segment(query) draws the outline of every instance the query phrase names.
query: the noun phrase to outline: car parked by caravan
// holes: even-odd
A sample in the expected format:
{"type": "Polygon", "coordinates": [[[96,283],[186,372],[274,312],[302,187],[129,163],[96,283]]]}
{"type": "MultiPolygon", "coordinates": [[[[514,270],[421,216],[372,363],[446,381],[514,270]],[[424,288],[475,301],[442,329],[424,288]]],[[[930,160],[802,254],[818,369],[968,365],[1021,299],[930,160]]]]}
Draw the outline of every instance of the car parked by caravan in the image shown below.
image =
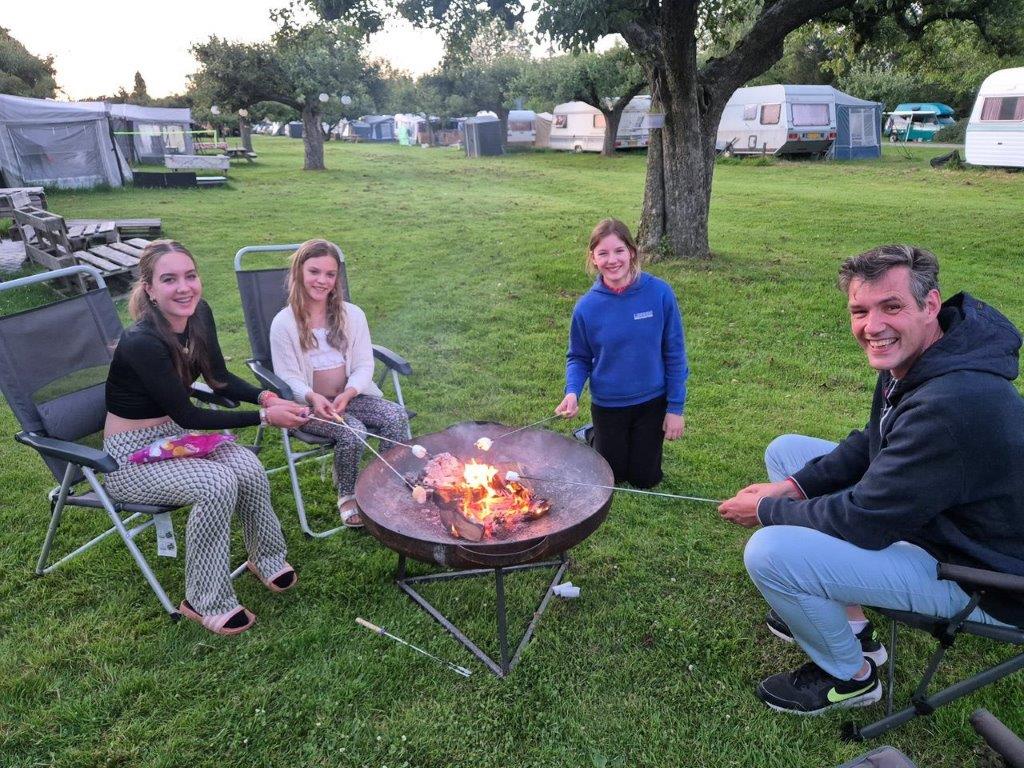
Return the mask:
{"type": "MultiPolygon", "coordinates": [[[[606,124],[604,114],[595,107],[580,101],[572,101],[557,105],[554,109],[549,139],[549,148],[579,152],[588,151],[598,152],[602,151],[606,124]]],[[[648,115],[651,101],[650,96],[637,96],[628,103],[622,113],[615,140],[615,148],[628,148],[647,147],[649,139],[648,115]]]]}
{"type": "Polygon", "coordinates": [[[726,105],[719,124],[716,143],[716,150],[731,154],[810,155],[826,153],[836,136],[834,89],[829,86],[776,84],[737,89],[726,105]]]}
{"type": "Polygon", "coordinates": [[[1024,168],[1024,67],[998,70],[988,76],[982,84],[971,114],[966,131],[965,153],[967,162],[973,165],[1024,168]]]}

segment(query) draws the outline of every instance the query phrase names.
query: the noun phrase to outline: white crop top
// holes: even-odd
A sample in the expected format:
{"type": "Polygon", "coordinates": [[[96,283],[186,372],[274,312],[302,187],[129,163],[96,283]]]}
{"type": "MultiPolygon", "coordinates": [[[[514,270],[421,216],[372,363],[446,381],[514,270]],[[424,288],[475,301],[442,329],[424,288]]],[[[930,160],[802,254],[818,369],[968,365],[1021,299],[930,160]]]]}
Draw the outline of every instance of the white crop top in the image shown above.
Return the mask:
{"type": "Polygon", "coordinates": [[[327,328],[313,328],[312,332],[318,346],[305,352],[306,356],[313,371],[321,371],[333,369],[344,366],[345,358],[342,352],[330,345],[327,339],[327,328]]]}

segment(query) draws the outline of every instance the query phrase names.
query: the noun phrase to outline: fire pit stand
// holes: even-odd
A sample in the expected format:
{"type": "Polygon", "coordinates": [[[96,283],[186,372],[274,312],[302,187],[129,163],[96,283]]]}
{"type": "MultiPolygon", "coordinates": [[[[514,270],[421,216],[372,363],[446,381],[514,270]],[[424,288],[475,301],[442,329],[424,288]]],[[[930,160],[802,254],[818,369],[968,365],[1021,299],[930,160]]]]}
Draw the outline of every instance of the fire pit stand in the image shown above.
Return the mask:
{"type": "Polygon", "coordinates": [[[419,473],[424,465],[407,448],[395,447],[370,463],[358,476],[355,493],[368,532],[399,555],[396,585],[499,677],[505,677],[517,664],[568,565],[567,551],[593,533],[604,520],[611,505],[613,474],[606,461],[589,446],[555,432],[529,428],[496,442],[485,456],[474,446],[479,437],[497,437],[510,431],[508,426],[484,422],[465,422],[416,439],[432,456],[447,451],[457,457],[473,457],[526,474],[558,478],[575,484],[541,481],[532,483],[536,495],[550,502],[550,513],[494,537],[475,542],[454,536],[441,521],[439,508],[430,501],[418,505],[402,475],[419,473]],[[500,660],[493,660],[416,590],[419,584],[469,578],[487,577],[493,574],[496,592],[496,618],[500,660]],[[549,567],[556,570],[521,640],[511,655],[508,639],[504,577],[507,573],[549,567]],[[453,570],[410,577],[407,571],[407,558],[453,570]]]}
{"type": "Polygon", "coordinates": [[[553,588],[559,584],[569,564],[567,554],[561,553],[558,559],[542,562],[489,569],[485,568],[435,573],[417,576],[407,576],[405,554],[399,555],[396,585],[491,670],[497,677],[505,677],[518,663],[525,648],[529,642],[552,595],[553,588]],[[493,572],[495,580],[497,632],[500,651],[500,664],[484,652],[411,585],[416,584],[487,576],[493,572]],[[507,633],[507,620],[504,587],[504,576],[509,572],[537,569],[540,568],[557,568],[556,572],[518,645],[510,659],[507,633]]]}

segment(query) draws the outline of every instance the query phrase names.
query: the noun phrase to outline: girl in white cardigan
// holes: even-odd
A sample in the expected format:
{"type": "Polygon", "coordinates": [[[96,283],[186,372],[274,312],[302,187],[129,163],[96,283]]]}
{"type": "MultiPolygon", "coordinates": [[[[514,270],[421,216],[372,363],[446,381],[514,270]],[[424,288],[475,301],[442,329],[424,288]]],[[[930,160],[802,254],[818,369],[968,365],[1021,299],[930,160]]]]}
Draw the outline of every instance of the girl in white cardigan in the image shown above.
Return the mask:
{"type": "MultiPolygon", "coordinates": [[[[338,415],[353,429],[378,434],[390,440],[404,441],[408,435],[408,417],[401,406],[384,398],[372,379],[374,360],[367,321],[361,309],[343,300],[343,289],[339,279],[341,263],[334,245],[324,240],[308,240],[292,255],[289,279],[289,303],[272,320],[270,335],[273,371],[289,385],[296,402],[311,405],[315,416],[333,422],[338,415]]],[[[353,493],[363,444],[357,436],[340,424],[309,420],[302,430],[334,440],[333,476],[338,492],[338,508],[343,524],[360,528],[363,524],[353,493]]]]}

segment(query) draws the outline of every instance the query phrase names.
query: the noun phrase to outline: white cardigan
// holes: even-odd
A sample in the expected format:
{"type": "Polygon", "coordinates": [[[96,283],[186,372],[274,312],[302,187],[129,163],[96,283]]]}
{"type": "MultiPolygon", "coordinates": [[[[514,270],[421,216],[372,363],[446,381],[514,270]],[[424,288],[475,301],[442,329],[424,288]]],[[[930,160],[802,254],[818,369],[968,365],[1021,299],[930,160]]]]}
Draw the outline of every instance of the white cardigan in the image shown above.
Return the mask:
{"type": "MultiPolygon", "coordinates": [[[[313,382],[313,371],[301,347],[297,322],[290,306],[285,306],[273,319],[270,330],[270,341],[274,373],[286,382],[291,389],[295,401],[304,404],[313,382]]],[[[345,318],[344,349],[347,387],[355,388],[359,394],[381,397],[382,393],[373,381],[374,360],[369,330],[364,311],[353,304],[344,301],[345,318]]]]}

